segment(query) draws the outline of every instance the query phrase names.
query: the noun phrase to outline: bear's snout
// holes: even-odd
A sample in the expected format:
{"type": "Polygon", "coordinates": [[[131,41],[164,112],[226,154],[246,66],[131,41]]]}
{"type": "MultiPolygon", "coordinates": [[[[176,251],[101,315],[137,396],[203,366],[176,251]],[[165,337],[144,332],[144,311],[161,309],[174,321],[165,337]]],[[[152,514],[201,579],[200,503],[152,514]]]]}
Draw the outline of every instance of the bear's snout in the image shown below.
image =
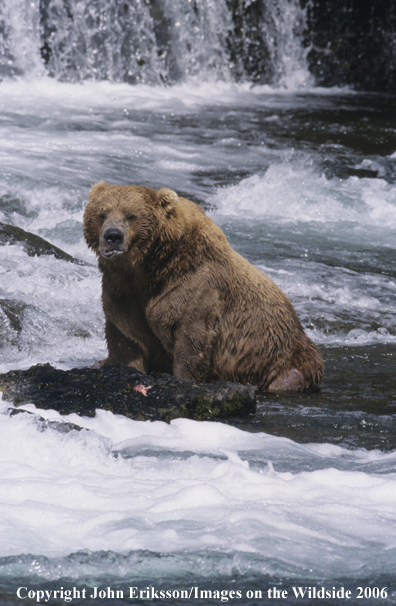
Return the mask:
{"type": "Polygon", "coordinates": [[[111,248],[118,248],[122,244],[124,239],[124,234],[119,228],[111,227],[106,229],[104,233],[104,240],[107,245],[111,248]]]}
{"type": "Polygon", "coordinates": [[[123,230],[119,227],[114,224],[103,228],[100,237],[100,241],[99,245],[100,253],[103,257],[108,258],[118,255],[125,252],[126,248],[125,235],[123,230]]]}

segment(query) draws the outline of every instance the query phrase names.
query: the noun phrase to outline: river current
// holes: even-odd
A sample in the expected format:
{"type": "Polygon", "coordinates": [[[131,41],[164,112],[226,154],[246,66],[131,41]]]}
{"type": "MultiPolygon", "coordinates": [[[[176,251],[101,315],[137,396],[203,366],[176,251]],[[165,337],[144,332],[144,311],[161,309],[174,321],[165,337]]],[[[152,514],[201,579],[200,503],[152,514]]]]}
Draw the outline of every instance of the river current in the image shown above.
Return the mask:
{"type": "Polygon", "coordinates": [[[63,369],[88,365],[105,356],[100,278],[95,260],[82,239],[82,217],[90,186],[97,181],[171,188],[202,205],[240,253],[274,279],[292,301],[308,334],[319,345],[325,361],[326,377],[319,393],[286,397],[261,395],[256,415],[223,423],[177,419],[169,424],[134,421],[100,410],[94,419],[23,407],[40,415],[9,415],[10,402],[1,401],[0,446],[0,604],[222,604],[396,604],[396,393],[395,372],[396,350],[396,122],[391,98],[334,90],[275,88],[245,84],[193,82],[166,87],[104,82],[70,83],[34,76],[0,82],[0,221],[41,236],[84,263],[79,265],[50,256],[29,256],[19,243],[0,246],[1,372],[47,362],[63,369]],[[71,431],[67,421],[84,429],[71,431]]]}

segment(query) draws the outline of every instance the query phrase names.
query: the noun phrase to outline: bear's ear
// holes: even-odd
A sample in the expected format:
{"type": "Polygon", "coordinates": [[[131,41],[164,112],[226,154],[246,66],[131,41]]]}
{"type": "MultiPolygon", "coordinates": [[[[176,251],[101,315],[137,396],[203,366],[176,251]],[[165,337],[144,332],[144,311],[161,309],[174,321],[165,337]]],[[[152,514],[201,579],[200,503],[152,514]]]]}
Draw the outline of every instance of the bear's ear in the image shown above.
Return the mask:
{"type": "Polygon", "coordinates": [[[177,205],[178,199],[178,195],[174,191],[166,187],[162,187],[164,188],[159,189],[157,193],[157,198],[159,205],[163,208],[170,209],[177,205]]]}
{"type": "Polygon", "coordinates": [[[91,186],[91,190],[89,195],[90,199],[92,199],[104,189],[108,186],[107,185],[103,180],[91,186]]]}

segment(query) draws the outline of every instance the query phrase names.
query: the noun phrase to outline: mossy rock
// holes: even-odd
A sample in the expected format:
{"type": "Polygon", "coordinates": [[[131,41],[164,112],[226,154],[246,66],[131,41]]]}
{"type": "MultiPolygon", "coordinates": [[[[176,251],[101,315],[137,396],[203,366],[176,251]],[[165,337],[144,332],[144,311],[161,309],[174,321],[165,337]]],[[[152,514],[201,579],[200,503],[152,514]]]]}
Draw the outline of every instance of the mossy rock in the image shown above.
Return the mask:
{"type": "Polygon", "coordinates": [[[198,420],[243,416],[256,411],[256,387],[249,385],[245,386],[232,382],[204,384],[196,384],[162,373],[145,374],[134,369],[122,366],[107,367],[100,369],[81,368],[63,371],[46,364],[34,366],[28,370],[16,370],[0,375],[0,390],[3,391],[4,399],[12,402],[17,406],[22,404],[33,403],[39,408],[56,410],[62,414],[76,413],[83,416],[94,416],[96,409],[100,408],[138,420],[159,420],[169,422],[173,419],[181,417],[198,420]]]}

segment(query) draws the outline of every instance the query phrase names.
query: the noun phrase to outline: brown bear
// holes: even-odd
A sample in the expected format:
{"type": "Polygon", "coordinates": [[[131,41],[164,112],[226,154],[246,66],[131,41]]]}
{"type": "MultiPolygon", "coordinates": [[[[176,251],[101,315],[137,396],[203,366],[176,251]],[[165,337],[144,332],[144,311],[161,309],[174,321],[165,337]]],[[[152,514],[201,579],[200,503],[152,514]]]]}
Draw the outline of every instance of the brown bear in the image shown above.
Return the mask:
{"type": "Polygon", "coordinates": [[[102,295],[106,324],[105,330],[109,357],[94,366],[124,364],[145,372],[162,371],[193,382],[232,381],[257,385],[262,391],[302,391],[316,386],[323,376],[323,362],[316,346],[306,335],[290,302],[274,282],[232,249],[221,229],[194,203],[177,195],[172,189],[162,188],[157,191],[147,187],[107,184],[103,181],[93,186],[84,216],[84,233],[87,244],[97,253],[102,274],[102,295]]]}

